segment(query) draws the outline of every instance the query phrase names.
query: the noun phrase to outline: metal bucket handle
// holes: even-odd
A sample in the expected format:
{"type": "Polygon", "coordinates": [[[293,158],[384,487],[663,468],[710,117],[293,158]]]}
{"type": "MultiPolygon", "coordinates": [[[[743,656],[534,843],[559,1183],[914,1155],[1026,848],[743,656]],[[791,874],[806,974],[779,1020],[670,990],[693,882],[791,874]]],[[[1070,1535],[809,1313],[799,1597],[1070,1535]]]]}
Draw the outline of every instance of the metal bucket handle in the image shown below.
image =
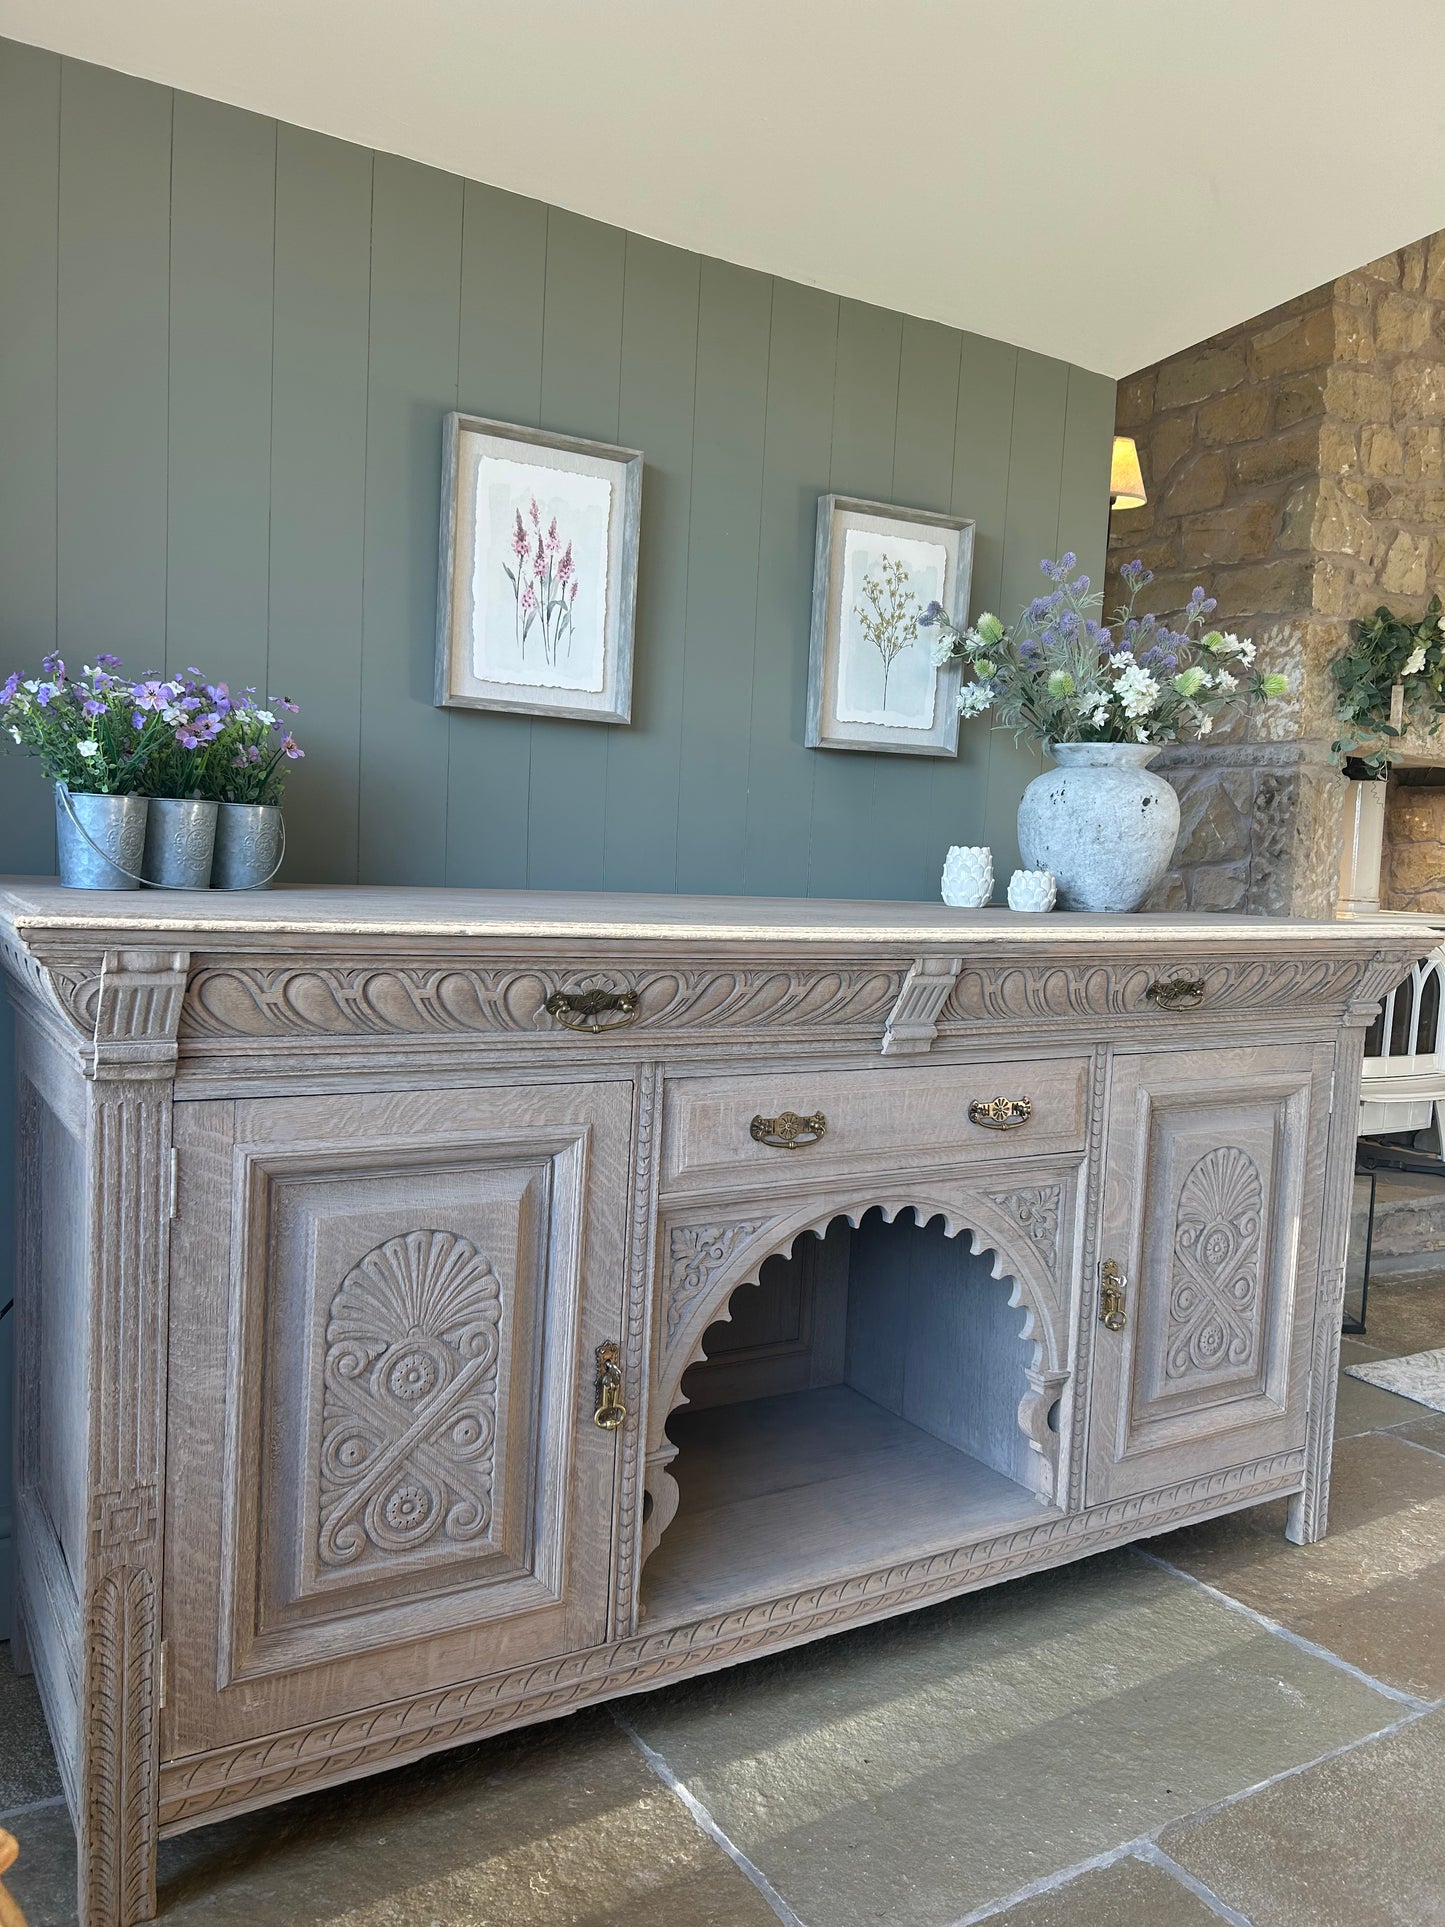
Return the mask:
{"type": "MultiPolygon", "coordinates": [[[[116,871],[145,888],[187,891],[189,886],[168,884],[155,881],[130,871],[111,854],[94,841],[74,811],[68,786],[58,782],[57,789],[70,822],[90,848],[116,871]]],[[[278,874],[284,860],[286,849],[286,833],[284,815],[280,819],[280,852],[271,872],[264,878],[252,884],[235,887],[241,891],[260,889],[270,884],[278,874]]]]}

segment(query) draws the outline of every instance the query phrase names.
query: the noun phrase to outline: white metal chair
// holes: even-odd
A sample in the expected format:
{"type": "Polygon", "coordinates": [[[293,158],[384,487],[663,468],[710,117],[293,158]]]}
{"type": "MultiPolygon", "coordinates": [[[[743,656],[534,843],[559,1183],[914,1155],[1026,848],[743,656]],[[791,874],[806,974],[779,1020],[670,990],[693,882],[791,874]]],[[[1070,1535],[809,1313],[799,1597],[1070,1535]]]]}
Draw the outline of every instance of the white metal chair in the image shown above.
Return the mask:
{"type": "Polygon", "coordinates": [[[1386,999],[1366,1038],[1360,1104],[1359,1135],[1368,1137],[1433,1129],[1436,1150],[1445,1154],[1442,1118],[1445,1088],[1445,946],[1432,951],[1412,968],[1411,973],[1386,999]]]}

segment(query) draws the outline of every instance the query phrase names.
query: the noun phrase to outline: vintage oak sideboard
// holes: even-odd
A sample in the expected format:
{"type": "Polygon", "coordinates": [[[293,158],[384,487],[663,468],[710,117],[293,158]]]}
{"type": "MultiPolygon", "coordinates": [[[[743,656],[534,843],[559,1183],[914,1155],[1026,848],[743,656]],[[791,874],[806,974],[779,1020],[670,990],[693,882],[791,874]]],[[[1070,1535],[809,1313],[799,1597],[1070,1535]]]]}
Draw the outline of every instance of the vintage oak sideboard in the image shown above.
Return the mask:
{"type": "Polygon", "coordinates": [[[1263,1499],[1289,1494],[1292,1538],[1323,1533],[1362,1036],[1372,1012],[1434,934],[1418,924],[962,913],[923,905],[338,889],[247,895],[90,896],[16,879],[0,890],[0,936],[18,1028],[18,1608],[79,1834],[85,1927],[123,1927],[153,1914],[158,1837],[498,1730],[735,1661],[1263,1499]]]}

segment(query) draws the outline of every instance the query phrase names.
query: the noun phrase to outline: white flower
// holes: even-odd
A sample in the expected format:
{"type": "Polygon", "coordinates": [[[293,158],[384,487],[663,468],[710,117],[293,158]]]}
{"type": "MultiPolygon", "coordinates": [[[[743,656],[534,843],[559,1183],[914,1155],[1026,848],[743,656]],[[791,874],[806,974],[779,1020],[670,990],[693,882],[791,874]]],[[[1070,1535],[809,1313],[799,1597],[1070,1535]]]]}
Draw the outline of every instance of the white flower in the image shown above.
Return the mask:
{"type": "Polygon", "coordinates": [[[79,754],[83,757],[89,759],[97,756],[100,752],[101,747],[98,740],[92,738],[80,741],[76,745],[79,754]]]}
{"type": "Polygon", "coordinates": [[[20,744],[22,741],[21,731],[16,727],[12,725],[8,729],[9,734],[16,744],[20,744]]]}
{"type": "Polygon", "coordinates": [[[1107,700],[1101,700],[1089,719],[1093,726],[1101,728],[1107,726],[1109,719],[1109,712],[1107,700]]]}
{"type": "Polygon", "coordinates": [[[1148,731],[1144,725],[1140,724],[1135,726],[1133,734],[1136,741],[1143,744],[1149,740],[1148,731]]]}
{"type": "Polygon", "coordinates": [[[1403,665],[1400,672],[1401,677],[1416,674],[1424,668],[1426,659],[1426,651],[1424,645],[1417,645],[1403,665]]]}
{"type": "Polygon", "coordinates": [[[1158,682],[1145,670],[1131,661],[1118,677],[1114,693],[1128,719],[1135,720],[1149,714],[1156,706],[1160,694],[1158,682]]]}
{"type": "Polygon", "coordinates": [[[965,717],[979,714],[990,706],[994,698],[994,691],[988,683],[972,682],[965,685],[960,692],[958,700],[959,713],[965,717]]]}
{"type": "Polygon", "coordinates": [[[1213,725],[1213,718],[1206,714],[1201,713],[1196,718],[1196,728],[1198,736],[1202,737],[1211,733],[1213,725]]]}
{"type": "Polygon", "coordinates": [[[1221,669],[1216,671],[1213,678],[1214,686],[1224,692],[1232,691],[1238,687],[1238,679],[1229,672],[1221,669]]]}
{"type": "Polygon", "coordinates": [[[940,667],[953,660],[955,652],[955,642],[953,636],[945,636],[936,642],[933,653],[933,659],[934,665],[940,667]]]}
{"type": "Polygon", "coordinates": [[[1250,664],[1254,661],[1256,652],[1253,642],[1239,637],[1231,632],[1226,632],[1222,637],[1215,653],[1234,657],[1243,663],[1250,664]]]}
{"type": "Polygon", "coordinates": [[[273,713],[265,710],[258,710],[256,713],[257,720],[267,727],[271,727],[275,725],[276,718],[273,713]]]}

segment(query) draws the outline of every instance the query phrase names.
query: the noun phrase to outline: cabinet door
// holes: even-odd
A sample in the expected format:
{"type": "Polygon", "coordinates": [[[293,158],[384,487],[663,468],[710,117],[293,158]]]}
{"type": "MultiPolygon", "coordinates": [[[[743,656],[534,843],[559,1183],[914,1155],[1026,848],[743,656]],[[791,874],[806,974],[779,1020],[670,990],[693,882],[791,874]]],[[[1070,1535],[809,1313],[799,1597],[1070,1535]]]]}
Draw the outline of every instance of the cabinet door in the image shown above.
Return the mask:
{"type": "Polygon", "coordinates": [[[1308,1045],[1116,1056],[1108,1126],[1105,1206],[1098,1253],[1123,1273],[1123,1328],[1112,1331],[1101,1322],[1097,1282],[1089,1304],[1094,1317],[1088,1489],[1090,1504],[1130,1495],[1298,1448],[1304,1440],[1332,1053],[1327,1046],[1308,1045]]]}
{"type": "Polygon", "coordinates": [[[614,1083],[178,1103],[178,1216],[172,1242],[166,1624],[169,1676],[163,1743],[168,1756],[265,1733],[587,1646],[605,1639],[613,1528],[614,1436],[593,1424],[597,1346],[620,1335],[631,1084],[614,1083]]]}

